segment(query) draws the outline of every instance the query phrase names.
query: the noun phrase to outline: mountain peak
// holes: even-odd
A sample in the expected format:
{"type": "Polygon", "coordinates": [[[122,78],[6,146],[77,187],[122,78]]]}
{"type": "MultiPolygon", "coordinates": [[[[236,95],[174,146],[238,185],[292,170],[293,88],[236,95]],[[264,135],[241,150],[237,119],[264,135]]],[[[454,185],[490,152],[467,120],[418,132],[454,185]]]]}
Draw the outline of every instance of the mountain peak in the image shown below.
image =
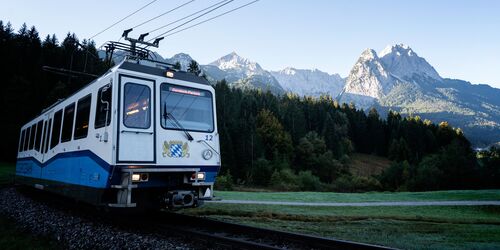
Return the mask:
{"type": "Polygon", "coordinates": [[[257,63],[253,62],[246,58],[240,56],[235,52],[234,51],[226,55],[211,63],[211,65],[217,66],[220,70],[233,69],[242,70],[242,69],[250,71],[263,71],[263,69],[257,63]]]}
{"type": "Polygon", "coordinates": [[[369,60],[378,59],[377,53],[372,49],[367,48],[367,49],[364,50],[361,55],[360,58],[361,59],[366,60],[364,61],[369,60]]]}
{"type": "Polygon", "coordinates": [[[179,54],[175,54],[172,58],[171,56],[171,60],[176,60],[181,61],[190,60],[188,61],[192,60],[192,58],[189,54],[183,53],[177,53],[179,54]]]}
{"type": "Polygon", "coordinates": [[[397,44],[395,45],[390,45],[380,52],[380,57],[388,71],[400,77],[409,79],[417,75],[422,76],[436,80],[441,81],[442,79],[437,72],[424,58],[420,57],[408,46],[404,44],[397,44]]]}
{"type": "Polygon", "coordinates": [[[295,75],[297,73],[295,68],[291,67],[287,67],[279,71],[281,73],[287,75],[295,75]]]}
{"type": "Polygon", "coordinates": [[[407,45],[402,43],[398,44],[385,46],[387,47],[380,52],[379,56],[382,57],[383,57],[388,54],[394,53],[399,56],[405,55],[410,56],[417,56],[415,52],[407,45]]]}

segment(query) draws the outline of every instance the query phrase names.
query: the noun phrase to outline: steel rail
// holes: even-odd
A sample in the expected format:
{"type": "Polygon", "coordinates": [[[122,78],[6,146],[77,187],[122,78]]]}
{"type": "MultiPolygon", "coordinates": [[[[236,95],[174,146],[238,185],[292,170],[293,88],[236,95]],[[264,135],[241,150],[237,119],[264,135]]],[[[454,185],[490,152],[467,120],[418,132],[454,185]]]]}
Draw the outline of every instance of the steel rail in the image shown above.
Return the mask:
{"type": "Polygon", "coordinates": [[[215,245],[219,244],[237,248],[252,249],[256,248],[265,249],[344,249],[393,249],[388,247],[329,238],[269,229],[215,220],[207,218],[186,215],[175,213],[163,213],[156,216],[161,219],[156,223],[164,223],[158,227],[173,232],[180,236],[184,235],[192,239],[194,235],[207,242],[215,245]]]}
{"type": "MultiPolygon", "coordinates": [[[[222,221],[196,216],[191,216],[178,213],[161,211],[155,212],[129,213],[123,210],[110,210],[106,212],[89,205],[79,204],[67,198],[32,189],[26,189],[26,191],[32,190],[37,195],[29,195],[32,199],[40,201],[56,209],[72,210],[75,215],[94,219],[102,223],[108,223],[126,228],[167,236],[175,236],[184,238],[186,242],[190,242],[201,248],[211,247],[218,248],[251,249],[395,249],[388,247],[356,242],[283,231],[263,228],[222,221]]],[[[0,187],[6,187],[11,186],[7,184],[0,187]]]]}

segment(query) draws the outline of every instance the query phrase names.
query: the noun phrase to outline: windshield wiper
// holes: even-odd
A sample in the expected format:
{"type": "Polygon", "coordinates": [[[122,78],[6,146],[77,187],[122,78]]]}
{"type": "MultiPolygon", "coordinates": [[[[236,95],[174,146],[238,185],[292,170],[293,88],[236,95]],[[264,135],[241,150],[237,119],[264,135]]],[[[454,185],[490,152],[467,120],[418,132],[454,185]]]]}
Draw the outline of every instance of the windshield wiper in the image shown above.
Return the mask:
{"type": "Polygon", "coordinates": [[[166,102],[164,105],[163,117],[165,121],[165,126],[167,126],[167,119],[171,118],[170,119],[173,125],[177,127],[179,129],[183,131],[189,141],[191,141],[194,139],[188,131],[188,130],[184,128],[180,122],[173,116],[173,114],[167,112],[166,102]]]}

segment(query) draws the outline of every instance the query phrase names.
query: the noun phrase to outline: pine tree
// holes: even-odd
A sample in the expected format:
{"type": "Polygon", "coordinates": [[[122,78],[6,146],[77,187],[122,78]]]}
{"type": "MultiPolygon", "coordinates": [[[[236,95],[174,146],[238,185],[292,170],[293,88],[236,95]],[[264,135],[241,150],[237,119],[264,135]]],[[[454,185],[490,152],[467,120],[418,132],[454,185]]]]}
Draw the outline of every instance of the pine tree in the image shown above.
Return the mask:
{"type": "Polygon", "coordinates": [[[176,61],[173,67],[173,68],[177,70],[181,70],[181,63],[178,61],[176,61]]]}
{"type": "Polygon", "coordinates": [[[200,75],[201,73],[201,68],[200,70],[199,65],[195,60],[191,60],[191,61],[188,67],[188,72],[190,72],[196,75],[200,75]]]}

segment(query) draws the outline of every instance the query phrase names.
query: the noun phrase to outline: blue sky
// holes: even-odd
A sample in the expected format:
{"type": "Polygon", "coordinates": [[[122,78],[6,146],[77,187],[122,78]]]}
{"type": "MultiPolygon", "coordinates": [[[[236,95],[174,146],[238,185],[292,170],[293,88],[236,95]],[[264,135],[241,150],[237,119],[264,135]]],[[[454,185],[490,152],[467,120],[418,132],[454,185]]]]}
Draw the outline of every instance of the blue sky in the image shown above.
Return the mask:
{"type": "MultiPolygon", "coordinates": [[[[266,69],[277,70],[289,66],[300,68],[316,68],[331,73],[337,73],[345,77],[363,50],[370,47],[380,52],[388,44],[403,43],[409,45],[415,52],[429,61],[443,77],[456,78],[478,83],[485,83],[500,88],[500,1],[477,0],[473,1],[459,0],[372,1],[352,0],[348,1],[322,0],[309,1],[262,0],[250,6],[194,28],[169,37],[163,41],[158,52],[165,57],[181,52],[187,53],[204,65],[232,51],[259,63],[266,69]]],[[[61,41],[68,31],[75,32],[80,39],[89,37],[152,0],[68,1],[57,1],[13,0],[2,4],[0,11],[0,20],[10,21],[17,30],[23,22],[36,26],[42,36],[54,33],[61,41]]],[[[183,0],[160,0],[94,39],[99,46],[106,41],[119,39],[122,31],[187,1],[183,0]]],[[[134,35],[146,32],[215,3],[220,0],[198,0],[174,12],[138,28],[134,35]]],[[[226,10],[247,3],[251,0],[237,0],[226,6],[226,10]]]]}

